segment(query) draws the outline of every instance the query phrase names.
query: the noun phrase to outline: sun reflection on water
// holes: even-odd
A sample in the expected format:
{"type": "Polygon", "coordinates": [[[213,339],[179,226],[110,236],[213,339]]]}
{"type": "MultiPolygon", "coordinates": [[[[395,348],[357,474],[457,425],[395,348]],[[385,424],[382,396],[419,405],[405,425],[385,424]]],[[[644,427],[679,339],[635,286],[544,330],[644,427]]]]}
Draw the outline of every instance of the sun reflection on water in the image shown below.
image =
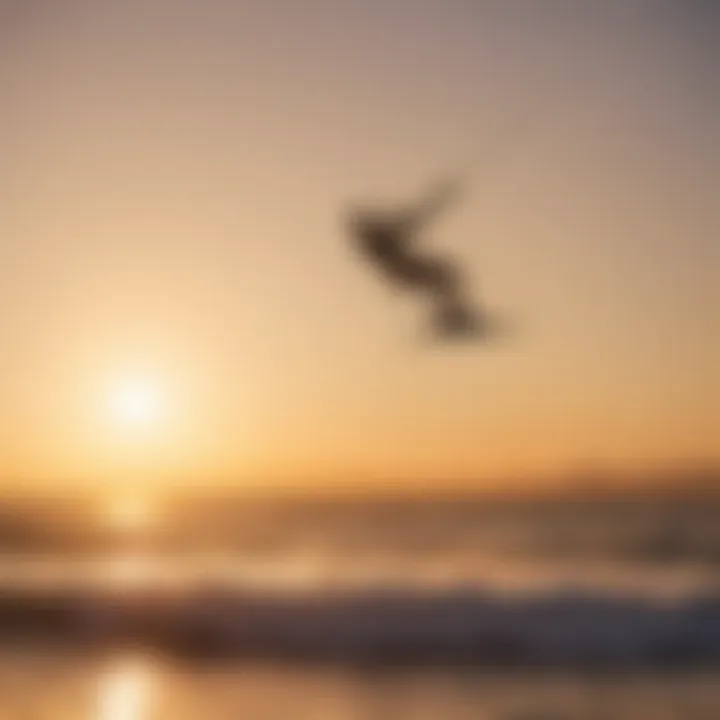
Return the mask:
{"type": "Polygon", "coordinates": [[[151,672],[147,665],[136,659],[132,659],[114,665],[100,680],[98,691],[98,709],[97,720],[145,720],[148,716],[152,691],[151,672]]]}

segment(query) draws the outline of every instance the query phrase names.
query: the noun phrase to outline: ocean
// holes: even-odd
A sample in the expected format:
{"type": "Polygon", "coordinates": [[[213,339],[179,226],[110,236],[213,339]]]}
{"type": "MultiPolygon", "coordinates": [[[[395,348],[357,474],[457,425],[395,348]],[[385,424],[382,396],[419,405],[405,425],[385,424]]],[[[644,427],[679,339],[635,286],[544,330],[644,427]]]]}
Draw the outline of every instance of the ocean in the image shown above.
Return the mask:
{"type": "Polygon", "coordinates": [[[720,717],[720,508],[717,499],[638,498],[493,502],[476,500],[300,502],[194,507],[195,517],[174,518],[179,529],[102,552],[63,548],[6,552],[0,570],[0,718],[127,720],[235,719],[375,720],[383,718],[528,720],[578,718],[688,719],[720,717]]]}
{"type": "Polygon", "coordinates": [[[716,673],[706,671],[602,676],[563,672],[503,672],[466,669],[351,671],[338,668],[309,668],[238,663],[215,668],[176,665],[168,660],[154,656],[121,654],[95,658],[27,650],[3,655],[0,665],[0,717],[15,720],[281,720],[445,720],[671,720],[716,720],[720,706],[720,684],[716,673]]]}

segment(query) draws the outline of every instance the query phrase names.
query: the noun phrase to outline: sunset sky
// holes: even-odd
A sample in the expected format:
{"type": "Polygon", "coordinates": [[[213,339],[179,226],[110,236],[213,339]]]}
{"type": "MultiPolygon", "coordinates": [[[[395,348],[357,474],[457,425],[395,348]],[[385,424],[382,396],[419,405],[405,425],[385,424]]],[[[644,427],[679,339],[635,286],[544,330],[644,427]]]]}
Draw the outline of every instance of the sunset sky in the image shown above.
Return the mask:
{"type": "Polygon", "coordinates": [[[348,482],[382,477],[467,479],[554,471],[590,461],[625,467],[720,459],[720,202],[720,10],[712,0],[32,0],[0,0],[0,477],[7,483],[77,479],[99,485],[137,476],[179,484],[189,477],[238,482],[348,482]],[[504,345],[426,348],[421,342],[425,306],[389,292],[353,255],[342,221],[351,203],[411,201],[437,180],[456,173],[467,179],[467,197],[433,229],[433,241],[465,262],[476,293],[518,323],[518,334],[504,345]]]}

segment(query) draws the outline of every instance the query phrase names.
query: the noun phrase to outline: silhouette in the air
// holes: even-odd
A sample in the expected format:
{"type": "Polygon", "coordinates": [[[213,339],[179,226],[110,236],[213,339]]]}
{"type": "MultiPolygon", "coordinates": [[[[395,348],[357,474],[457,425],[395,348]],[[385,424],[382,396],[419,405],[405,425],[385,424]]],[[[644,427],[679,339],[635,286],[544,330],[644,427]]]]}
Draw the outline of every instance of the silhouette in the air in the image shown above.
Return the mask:
{"type": "Polygon", "coordinates": [[[422,229],[456,198],[459,189],[456,185],[448,183],[439,187],[422,202],[410,209],[396,211],[384,216],[374,212],[353,211],[350,221],[352,234],[365,258],[374,263],[386,279],[398,287],[427,293],[432,301],[434,316],[433,327],[436,337],[445,338],[456,337],[487,336],[491,330],[488,315],[470,301],[459,267],[451,260],[420,251],[415,247],[422,229]]]}

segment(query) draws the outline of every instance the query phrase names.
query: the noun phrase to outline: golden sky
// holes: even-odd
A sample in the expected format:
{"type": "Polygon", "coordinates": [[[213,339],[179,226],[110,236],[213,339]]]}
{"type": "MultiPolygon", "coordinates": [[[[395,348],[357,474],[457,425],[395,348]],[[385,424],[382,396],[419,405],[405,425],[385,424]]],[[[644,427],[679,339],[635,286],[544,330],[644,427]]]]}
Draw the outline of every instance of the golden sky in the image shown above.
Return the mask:
{"type": "Polygon", "coordinates": [[[0,403],[0,476],[10,481],[82,479],[98,483],[129,477],[238,479],[260,478],[471,477],[562,468],[588,459],[622,465],[720,459],[720,342],[716,319],[720,298],[720,93],[716,82],[720,12],[700,0],[543,0],[247,0],[33,0],[24,5],[0,0],[0,403]],[[507,346],[426,349],[418,340],[424,318],[422,304],[391,294],[353,257],[343,226],[343,214],[353,201],[403,202],[456,170],[469,178],[467,198],[435,230],[436,243],[466,261],[477,293],[518,322],[520,331],[507,346]],[[159,399],[158,417],[143,427],[125,428],[112,407],[113,392],[131,383],[145,383],[159,399]]]}

